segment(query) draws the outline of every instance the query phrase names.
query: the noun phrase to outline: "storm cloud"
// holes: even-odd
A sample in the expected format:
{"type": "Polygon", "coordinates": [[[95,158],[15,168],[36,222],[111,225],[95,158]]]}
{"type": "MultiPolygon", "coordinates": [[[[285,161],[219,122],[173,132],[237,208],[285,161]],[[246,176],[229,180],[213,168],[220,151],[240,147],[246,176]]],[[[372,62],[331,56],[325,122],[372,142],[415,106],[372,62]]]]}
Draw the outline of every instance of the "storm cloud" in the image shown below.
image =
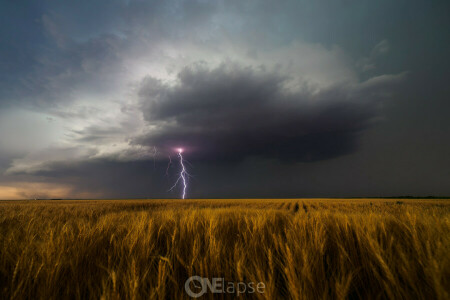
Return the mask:
{"type": "Polygon", "coordinates": [[[177,147],[184,148],[191,176],[188,197],[256,197],[446,195],[450,194],[449,91],[448,87],[450,46],[448,1],[300,1],[294,0],[272,1],[137,0],[57,1],[38,0],[34,1],[4,1],[0,6],[0,198],[149,197],[176,197],[178,191],[168,192],[178,171],[175,159],[166,172],[170,156],[174,160],[177,147]]]}
{"type": "Polygon", "coordinates": [[[353,152],[356,148],[358,137],[370,124],[379,113],[379,106],[385,99],[385,94],[392,83],[400,80],[403,75],[374,79],[358,84],[339,85],[317,90],[308,86],[308,82],[301,82],[292,88],[290,77],[262,67],[256,69],[229,62],[212,69],[201,63],[185,68],[178,73],[177,80],[174,84],[166,84],[153,77],[146,77],[141,84],[139,94],[145,119],[154,129],[146,135],[136,139],[135,143],[153,146],[169,150],[181,146],[186,148],[192,160],[216,160],[221,161],[242,160],[250,156],[274,158],[284,161],[314,161],[328,159],[353,152]]]}

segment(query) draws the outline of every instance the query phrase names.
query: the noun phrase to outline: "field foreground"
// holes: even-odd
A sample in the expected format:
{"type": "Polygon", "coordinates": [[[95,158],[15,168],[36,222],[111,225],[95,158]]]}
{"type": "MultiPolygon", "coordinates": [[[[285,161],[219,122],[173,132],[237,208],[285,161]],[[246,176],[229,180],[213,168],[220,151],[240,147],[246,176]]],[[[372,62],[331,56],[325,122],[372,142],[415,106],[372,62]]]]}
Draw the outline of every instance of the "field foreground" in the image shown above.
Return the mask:
{"type": "MultiPolygon", "coordinates": [[[[450,200],[358,199],[245,199],[212,200],[108,200],[0,201],[0,298],[5,299],[180,299],[189,299],[185,286],[186,279],[195,275],[208,279],[220,278],[229,283],[247,282],[264,283],[264,293],[245,291],[240,298],[281,299],[336,299],[353,298],[376,299],[450,299],[450,200]]],[[[237,293],[211,293],[209,289],[201,298],[235,298],[237,293]]]]}

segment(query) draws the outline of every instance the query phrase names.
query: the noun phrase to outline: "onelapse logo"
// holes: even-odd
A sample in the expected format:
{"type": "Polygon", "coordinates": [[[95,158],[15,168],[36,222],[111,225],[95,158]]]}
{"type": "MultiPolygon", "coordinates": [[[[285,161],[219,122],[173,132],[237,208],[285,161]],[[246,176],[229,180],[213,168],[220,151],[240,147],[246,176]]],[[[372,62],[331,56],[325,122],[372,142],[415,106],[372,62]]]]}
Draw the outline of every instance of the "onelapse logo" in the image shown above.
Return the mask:
{"type": "Polygon", "coordinates": [[[242,294],[249,293],[249,294],[257,292],[260,293],[264,293],[265,285],[263,282],[256,283],[252,282],[244,283],[246,282],[233,282],[225,281],[224,278],[212,278],[212,282],[208,278],[204,278],[199,276],[191,276],[186,280],[185,285],[185,290],[188,295],[193,298],[198,298],[205,294],[208,290],[212,293],[225,293],[234,294],[238,296],[242,294]]]}
{"type": "Polygon", "coordinates": [[[200,297],[204,294],[206,293],[206,289],[207,287],[203,280],[203,278],[199,276],[191,276],[186,280],[185,285],[185,289],[187,294],[191,297],[196,298],[200,297]],[[191,282],[193,287],[192,289],[191,284],[191,282]]]}

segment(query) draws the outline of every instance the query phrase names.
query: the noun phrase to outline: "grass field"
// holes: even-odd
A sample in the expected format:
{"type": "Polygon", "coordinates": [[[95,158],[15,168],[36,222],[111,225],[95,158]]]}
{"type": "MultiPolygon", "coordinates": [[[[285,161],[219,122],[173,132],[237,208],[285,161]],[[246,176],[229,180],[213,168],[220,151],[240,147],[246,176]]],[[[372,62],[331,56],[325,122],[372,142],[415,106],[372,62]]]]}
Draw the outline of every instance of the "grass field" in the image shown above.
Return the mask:
{"type": "MultiPolygon", "coordinates": [[[[249,199],[212,200],[106,200],[0,201],[0,298],[5,299],[187,299],[184,283],[191,276],[196,275],[207,278],[220,277],[229,282],[264,282],[264,293],[244,294],[240,298],[281,299],[336,299],[353,298],[376,299],[450,299],[450,200],[388,199],[249,199]]],[[[201,298],[234,298],[237,294],[213,294],[208,292],[201,298]]]]}

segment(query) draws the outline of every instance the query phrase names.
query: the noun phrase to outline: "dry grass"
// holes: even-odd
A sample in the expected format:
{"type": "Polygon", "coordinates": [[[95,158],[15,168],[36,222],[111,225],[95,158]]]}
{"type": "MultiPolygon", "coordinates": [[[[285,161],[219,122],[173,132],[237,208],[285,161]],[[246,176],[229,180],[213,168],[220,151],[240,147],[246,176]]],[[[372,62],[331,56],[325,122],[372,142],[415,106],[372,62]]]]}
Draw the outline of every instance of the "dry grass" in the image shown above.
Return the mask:
{"type": "MultiPolygon", "coordinates": [[[[84,299],[170,299],[187,298],[184,288],[185,279],[193,275],[208,277],[224,277],[227,281],[264,282],[266,286],[265,294],[252,294],[252,297],[264,299],[341,299],[345,298],[436,299],[450,299],[450,201],[446,200],[323,199],[297,200],[270,199],[256,200],[106,200],[84,201],[0,201],[0,296],[5,299],[61,299],[65,298],[84,299]]],[[[203,298],[212,298],[213,294],[208,293],[203,298]]]]}

